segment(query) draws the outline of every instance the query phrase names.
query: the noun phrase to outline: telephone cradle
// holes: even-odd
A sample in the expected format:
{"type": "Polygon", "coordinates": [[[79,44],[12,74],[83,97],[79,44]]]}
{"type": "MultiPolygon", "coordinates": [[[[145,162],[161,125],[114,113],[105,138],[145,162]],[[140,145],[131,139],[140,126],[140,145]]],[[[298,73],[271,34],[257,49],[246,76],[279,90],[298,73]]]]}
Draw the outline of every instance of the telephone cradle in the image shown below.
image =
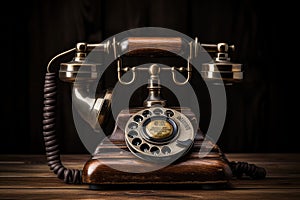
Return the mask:
{"type": "Polygon", "coordinates": [[[201,49],[216,54],[212,63],[203,63],[201,73],[202,77],[210,81],[230,83],[242,80],[242,65],[230,62],[229,54],[234,48],[226,43],[212,44],[201,44],[196,40],[188,43],[182,38],[146,37],[124,38],[125,44],[114,39],[105,43],[97,44],[78,43],[75,48],[62,53],[55,57],[49,62],[45,78],[44,93],[44,108],[43,133],[46,150],[46,155],[49,167],[58,177],[68,183],[89,185],[90,189],[98,189],[106,185],[165,185],[169,184],[176,185],[195,185],[216,187],[221,186],[228,186],[232,178],[239,178],[245,175],[253,179],[264,179],[267,171],[263,168],[246,162],[229,161],[216,143],[211,140],[199,127],[199,122],[194,112],[189,107],[167,106],[166,101],[161,95],[160,72],[164,70],[172,74],[173,82],[178,85],[184,85],[189,81],[192,74],[192,67],[189,63],[201,49]],[[146,71],[149,75],[147,84],[148,96],[140,107],[132,107],[121,110],[116,118],[112,133],[100,141],[90,158],[84,165],[83,169],[69,169],[62,164],[59,151],[59,144],[56,133],[56,122],[55,118],[57,85],[57,73],[62,81],[73,83],[73,104],[79,105],[78,112],[83,119],[93,128],[98,128],[106,125],[111,107],[112,92],[108,90],[103,94],[93,98],[87,94],[86,85],[96,80],[95,71],[100,65],[90,61],[86,61],[87,55],[95,48],[97,54],[101,53],[107,56],[112,54],[112,59],[117,61],[117,67],[118,81],[124,85],[129,85],[135,81],[137,72],[142,73],[146,71]],[[131,66],[123,67],[121,52],[126,49],[125,55],[159,57],[166,55],[170,56],[169,51],[188,51],[187,66],[183,67],[166,67],[153,63],[141,68],[131,66]],[[75,52],[75,56],[71,62],[61,63],[59,71],[50,69],[52,61],[70,52],[75,52]],[[179,82],[175,75],[175,71],[180,73],[187,72],[186,82],[179,82]],[[122,72],[128,72],[132,72],[132,79],[126,82],[122,78],[122,72]]]}

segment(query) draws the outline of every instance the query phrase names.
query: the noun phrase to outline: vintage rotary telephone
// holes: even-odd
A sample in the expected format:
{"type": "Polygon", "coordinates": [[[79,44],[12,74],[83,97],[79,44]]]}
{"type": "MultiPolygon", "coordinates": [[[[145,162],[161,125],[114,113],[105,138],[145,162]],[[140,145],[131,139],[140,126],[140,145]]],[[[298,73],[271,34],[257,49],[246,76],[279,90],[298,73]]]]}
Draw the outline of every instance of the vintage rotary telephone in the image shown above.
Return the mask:
{"type": "Polygon", "coordinates": [[[49,62],[45,78],[44,97],[43,132],[48,164],[51,170],[67,183],[82,183],[90,185],[90,189],[109,184],[197,184],[201,185],[210,184],[226,184],[233,178],[245,175],[254,179],[260,179],[265,177],[266,173],[265,169],[245,162],[235,162],[229,161],[216,144],[208,139],[201,130],[194,112],[188,107],[173,107],[168,105],[168,99],[163,98],[160,74],[163,72],[170,75],[169,79],[176,86],[182,86],[188,83],[193,75],[191,60],[198,56],[200,51],[206,51],[214,58],[202,64],[201,69],[202,78],[214,84],[224,83],[228,84],[241,81],[243,77],[242,65],[230,61],[230,55],[235,46],[224,43],[212,44],[201,44],[196,40],[188,42],[181,37],[126,37],[118,40],[114,38],[104,43],[96,44],[78,43],[75,48],[62,53],[56,56],[49,62]],[[110,56],[115,61],[111,63],[113,70],[109,72],[111,77],[117,77],[118,83],[126,87],[134,83],[139,75],[143,74],[148,78],[146,89],[148,96],[141,105],[121,110],[116,118],[114,127],[97,146],[82,170],[66,168],[61,162],[59,150],[59,145],[56,134],[55,123],[57,81],[58,74],[61,81],[73,83],[73,104],[78,106],[77,110],[81,118],[88,123],[91,128],[95,130],[112,122],[111,115],[111,109],[115,91],[110,89],[104,90],[98,82],[103,60],[110,56]],[[172,63],[168,66],[160,64],[158,60],[165,57],[172,58],[176,57],[175,52],[181,52],[187,55],[187,61],[177,66],[172,63]],[[75,52],[75,56],[70,62],[60,63],[60,70],[51,68],[52,61],[67,54],[75,52]],[[147,62],[142,67],[126,64],[126,60],[131,58],[140,61],[137,63],[147,62]],[[96,96],[87,95],[88,85],[96,83],[96,96]],[[183,79],[178,78],[178,73],[185,74],[183,79]],[[95,59],[88,58],[89,53],[93,53],[95,59]],[[199,151],[204,152],[203,157],[199,156],[199,151]],[[122,77],[127,72],[132,76],[122,77]]]}

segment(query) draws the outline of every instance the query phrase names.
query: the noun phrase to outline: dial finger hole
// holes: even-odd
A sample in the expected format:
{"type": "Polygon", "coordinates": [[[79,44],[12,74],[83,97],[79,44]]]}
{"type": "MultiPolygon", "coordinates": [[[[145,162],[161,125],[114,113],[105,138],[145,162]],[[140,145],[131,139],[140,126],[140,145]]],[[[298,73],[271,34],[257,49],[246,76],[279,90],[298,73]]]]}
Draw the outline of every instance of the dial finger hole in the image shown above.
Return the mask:
{"type": "Polygon", "coordinates": [[[128,135],[127,133],[128,137],[132,138],[136,138],[138,134],[136,131],[129,131],[128,135]]]}
{"type": "Polygon", "coordinates": [[[165,114],[167,117],[171,117],[174,116],[174,112],[170,110],[166,110],[165,114]]]}
{"type": "Polygon", "coordinates": [[[160,115],[164,112],[160,109],[156,109],[152,112],[156,115],[160,115]]]}
{"type": "Polygon", "coordinates": [[[153,155],[158,155],[160,152],[159,148],[155,146],[151,148],[150,151],[153,155]]]}
{"type": "Polygon", "coordinates": [[[141,144],[142,142],[143,141],[139,138],[135,138],[132,140],[132,144],[135,146],[137,146],[141,144]]]}
{"type": "Polygon", "coordinates": [[[131,122],[128,126],[129,129],[136,129],[138,126],[138,124],[134,122],[131,122]]]}
{"type": "Polygon", "coordinates": [[[137,116],[133,116],[135,117],[133,118],[135,122],[141,122],[143,119],[143,117],[139,115],[135,115],[137,116]]]}
{"type": "Polygon", "coordinates": [[[171,153],[171,149],[167,146],[162,147],[162,150],[161,150],[163,154],[170,154],[171,153]]]}
{"type": "Polygon", "coordinates": [[[146,111],[143,111],[142,115],[145,117],[150,117],[152,113],[148,110],[144,110],[146,111]]]}
{"type": "Polygon", "coordinates": [[[144,143],[145,144],[142,144],[140,148],[142,150],[140,151],[147,152],[148,152],[150,148],[148,144],[144,143]]]}

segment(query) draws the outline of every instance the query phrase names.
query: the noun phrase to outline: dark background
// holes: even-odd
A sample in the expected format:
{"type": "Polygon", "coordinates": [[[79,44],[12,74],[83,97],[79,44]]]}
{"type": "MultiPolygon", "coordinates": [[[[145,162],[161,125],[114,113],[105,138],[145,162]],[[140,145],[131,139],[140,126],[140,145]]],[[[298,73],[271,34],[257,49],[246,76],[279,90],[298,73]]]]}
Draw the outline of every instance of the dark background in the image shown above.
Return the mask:
{"type": "MultiPolygon", "coordinates": [[[[295,30],[298,24],[296,6],[287,1],[279,1],[271,2],[242,0],[238,1],[158,0],[147,1],[135,0],[75,0],[67,0],[63,1],[53,0],[35,1],[31,0],[18,3],[10,0],[8,7],[3,7],[8,12],[2,19],[2,59],[3,63],[2,70],[3,79],[2,84],[2,108],[3,114],[0,153],[44,153],[44,147],[42,133],[43,84],[47,65],[51,58],[60,53],[75,46],[77,42],[98,43],[115,34],[129,29],[148,26],[169,28],[183,33],[192,38],[197,37],[201,43],[210,43],[225,42],[236,45],[237,49],[235,53],[236,61],[245,64],[245,79],[241,84],[227,88],[228,108],[226,123],[218,143],[224,152],[300,152],[297,137],[300,133],[298,129],[298,100],[296,95],[299,91],[297,87],[297,44],[298,36],[295,30]]],[[[63,153],[85,153],[86,151],[75,133],[68,94],[68,85],[62,84],[60,93],[58,131],[63,153]]]]}

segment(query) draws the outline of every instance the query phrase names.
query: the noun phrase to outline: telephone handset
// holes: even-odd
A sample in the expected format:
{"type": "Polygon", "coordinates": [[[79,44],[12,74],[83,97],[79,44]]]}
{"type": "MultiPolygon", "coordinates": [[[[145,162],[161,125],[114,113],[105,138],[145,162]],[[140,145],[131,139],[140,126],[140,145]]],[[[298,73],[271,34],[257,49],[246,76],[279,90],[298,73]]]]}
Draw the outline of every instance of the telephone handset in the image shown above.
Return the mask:
{"type": "Polygon", "coordinates": [[[59,54],[49,62],[45,78],[44,97],[44,111],[43,130],[47,160],[51,170],[67,183],[81,183],[88,184],[92,189],[102,185],[111,184],[164,184],[168,183],[175,184],[226,184],[234,177],[239,177],[246,175],[254,179],[260,179],[266,177],[266,170],[253,164],[249,164],[245,162],[230,162],[216,144],[209,140],[199,127],[197,117],[191,108],[185,107],[168,106],[167,99],[162,98],[161,91],[162,87],[160,77],[162,71],[169,73],[174,84],[180,86],[187,84],[191,80],[193,66],[189,62],[196,57],[200,51],[207,51],[214,59],[201,65],[201,77],[214,84],[229,84],[241,81],[243,77],[242,65],[230,61],[230,53],[234,50],[234,46],[226,43],[210,44],[200,44],[197,39],[189,42],[179,37],[128,37],[118,41],[114,38],[104,43],[96,44],[78,43],[75,48],[59,54]],[[87,85],[99,80],[99,71],[101,71],[101,62],[86,58],[92,52],[98,58],[104,59],[109,56],[116,60],[116,74],[121,85],[131,85],[140,73],[148,73],[147,86],[148,96],[140,107],[135,107],[121,110],[116,119],[113,131],[99,143],[93,152],[91,157],[85,164],[82,170],[65,168],[60,159],[59,148],[55,127],[55,121],[57,74],[62,81],[73,83],[73,102],[81,118],[95,130],[105,126],[111,120],[108,116],[111,111],[113,95],[114,90],[109,89],[99,92],[93,97],[87,95],[87,85]],[[174,57],[175,54],[187,54],[186,66],[176,66],[170,67],[156,63],[145,64],[141,67],[131,66],[124,66],[123,61],[128,57],[139,59],[145,59],[169,57],[174,57]],[[60,69],[52,71],[51,64],[54,59],[75,51],[75,57],[69,62],[60,64],[60,69]],[[131,73],[129,80],[123,79],[122,74],[131,73]],[[178,73],[185,74],[184,80],[178,78],[178,73]],[[201,158],[199,152],[204,153],[201,158]]]}

